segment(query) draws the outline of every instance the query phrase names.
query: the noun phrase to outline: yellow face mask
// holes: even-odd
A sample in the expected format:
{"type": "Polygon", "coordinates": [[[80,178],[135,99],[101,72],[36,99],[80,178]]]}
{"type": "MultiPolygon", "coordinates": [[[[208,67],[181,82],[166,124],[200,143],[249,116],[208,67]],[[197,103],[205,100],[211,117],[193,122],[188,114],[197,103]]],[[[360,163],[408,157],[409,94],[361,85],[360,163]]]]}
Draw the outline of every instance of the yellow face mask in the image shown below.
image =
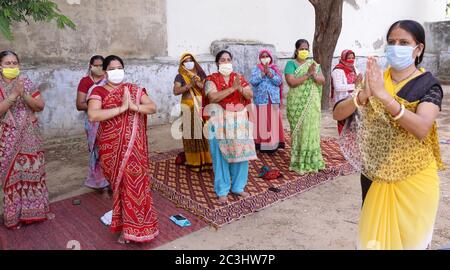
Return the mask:
{"type": "Polygon", "coordinates": [[[306,60],[309,56],[309,51],[305,50],[299,50],[297,54],[297,58],[300,60],[306,60]]]}
{"type": "Polygon", "coordinates": [[[18,77],[20,73],[20,69],[18,68],[2,68],[2,72],[3,76],[7,79],[14,79],[18,77]]]}

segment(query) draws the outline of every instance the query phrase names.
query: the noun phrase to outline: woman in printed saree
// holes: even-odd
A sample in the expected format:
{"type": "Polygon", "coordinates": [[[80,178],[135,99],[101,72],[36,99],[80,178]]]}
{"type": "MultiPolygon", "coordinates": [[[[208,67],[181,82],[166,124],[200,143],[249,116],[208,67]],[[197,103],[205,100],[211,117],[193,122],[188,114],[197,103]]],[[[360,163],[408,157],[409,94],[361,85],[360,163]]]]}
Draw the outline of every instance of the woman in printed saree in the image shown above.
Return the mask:
{"type": "Polygon", "coordinates": [[[205,73],[192,54],[186,53],[180,58],[179,73],[175,79],[173,92],[176,96],[182,94],[182,113],[187,113],[190,115],[183,115],[183,139],[184,153],[186,160],[185,164],[194,172],[198,172],[204,170],[210,170],[212,165],[211,156],[209,150],[209,144],[207,139],[203,135],[203,119],[201,116],[201,111],[202,93],[206,77],[205,73]]]}
{"type": "Polygon", "coordinates": [[[343,119],[357,109],[357,138],[361,156],[362,170],[363,205],[360,218],[358,244],[358,249],[426,249],[431,242],[439,200],[439,183],[438,170],[443,168],[438,139],[436,119],[441,107],[443,96],[442,88],[432,74],[417,66],[422,62],[425,49],[425,30],[418,22],[406,20],[394,23],[388,31],[386,55],[389,68],[383,73],[375,58],[368,58],[365,87],[351,98],[339,103],[334,114],[336,119],[343,119]]]}
{"type": "Polygon", "coordinates": [[[49,213],[49,199],[45,179],[45,164],[42,138],[40,132],[40,125],[34,112],[41,112],[45,105],[39,91],[28,77],[20,76],[20,65],[18,56],[12,51],[2,51],[0,55],[0,69],[1,73],[0,80],[0,182],[3,188],[4,199],[3,210],[5,227],[18,229],[21,225],[50,219],[54,215],[49,213]]]}
{"type": "Polygon", "coordinates": [[[256,149],[260,149],[261,152],[274,152],[279,148],[284,148],[284,131],[282,123],[281,103],[283,87],[282,74],[274,62],[272,54],[267,50],[262,50],[259,54],[259,63],[252,71],[250,82],[253,87],[254,96],[253,101],[256,107],[255,129],[256,133],[255,139],[256,149]]]}
{"type": "Polygon", "coordinates": [[[150,187],[147,130],[147,115],[156,113],[156,105],[148,96],[145,89],[133,84],[124,82],[124,65],[122,59],[117,56],[111,55],[106,58],[103,64],[103,69],[107,74],[107,83],[103,86],[96,86],[88,98],[88,112],[89,120],[93,122],[100,122],[98,133],[98,142],[100,162],[103,172],[113,191],[113,210],[111,226],[111,232],[120,233],[119,243],[136,242],[147,242],[153,240],[158,234],[157,214],[154,210],[150,187]]]}
{"type": "Polygon", "coordinates": [[[248,178],[249,160],[257,159],[253,137],[246,106],[250,104],[253,97],[251,87],[242,75],[233,71],[232,56],[230,52],[226,51],[220,51],[216,57],[216,63],[218,67],[218,72],[209,75],[206,80],[205,87],[204,104],[206,107],[203,113],[211,116],[208,123],[210,149],[213,162],[214,178],[214,185],[215,191],[221,203],[228,203],[227,197],[230,191],[237,196],[247,197],[251,195],[244,191],[248,178]]]}
{"type": "Polygon", "coordinates": [[[309,42],[303,39],[299,39],[295,45],[296,50],[294,55],[294,59],[288,62],[285,68],[285,74],[286,80],[290,88],[287,97],[287,115],[290,126],[292,142],[290,170],[302,174],[316,172],[325,168],[320,145],[320,130],[321,108],[322,86],[325,81],[318,64],[313,59],[308,59],[309,53],[309,42]]]}
{"type": "Polygon", "coordinates": [[[85,129],[88,141],[89,159],[88,175],[85,181],[85,185],[90,188],[97,189],[103,189],[109,185],[101,170],[98,157],[98,147],[96,143],[96,139],[99,123],[97,122],[89,122],[87,115],[87,98],[92,90],[97,85],[103,85],[106,83],[103,68],[103,64],[104,58],[98,54],[90,58],[88,74],[82,78],[78,85],[76,105],[78,111],[86,112],[85,117],[85,129]]]}

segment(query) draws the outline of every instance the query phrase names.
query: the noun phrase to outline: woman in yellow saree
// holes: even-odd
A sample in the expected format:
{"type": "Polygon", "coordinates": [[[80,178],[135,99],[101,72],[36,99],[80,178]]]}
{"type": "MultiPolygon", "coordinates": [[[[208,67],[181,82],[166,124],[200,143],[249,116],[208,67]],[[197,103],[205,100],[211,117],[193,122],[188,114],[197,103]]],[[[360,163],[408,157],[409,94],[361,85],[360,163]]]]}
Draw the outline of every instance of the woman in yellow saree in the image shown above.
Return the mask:
{"type": "Polygon", "coordinates": [[[183,114],[185,113],[189,114],[183,116],[183,139],[184,153],[186,161],[186,166],[195,172],[199,172],[203,170],[210,170],[212,167],[212,161],[209,149],[209,141],[203,137],[203,121],[201,115],[201,111],[202,91],[206,77],[205,73],[192,54],[186,53],[181,56],[178,72],[179,72],[175,79],[173,91],[175,95],[182,95],[181,105],[183,114]]]}
{"type": "Polygon", "coordinates": [[[334,110],[335,120],[345,119],[346,115],[357,109],[357,138],[362,164],[362,174],[363,204],[359,226],[358,249],[369,249],[397,250],[406,249],[426,249],[430,245],[439,202],[439,183],[438,170],[443,168],[439,147],[436,122],[443,98],[443,91],[438,81],[429,72],[417,67],[422,61],[425,49],[425,32],[422,26],[414,21],[400,21],[393,24],[387,34],[388,47],[386,53],[387,60],[390,67],[383,73],[375,58],[368,59],[365,88],[336,106],[334,110]]]}

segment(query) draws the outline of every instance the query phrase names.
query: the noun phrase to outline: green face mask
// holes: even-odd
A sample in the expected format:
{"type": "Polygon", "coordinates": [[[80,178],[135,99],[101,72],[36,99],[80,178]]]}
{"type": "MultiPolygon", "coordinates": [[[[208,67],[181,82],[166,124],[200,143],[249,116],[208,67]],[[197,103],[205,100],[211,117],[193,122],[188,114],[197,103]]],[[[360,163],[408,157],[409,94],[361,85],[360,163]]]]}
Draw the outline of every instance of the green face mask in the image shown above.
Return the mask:
{"type": "Polygon", "coordinates": [[[2,72],[3,76],[7,79],[14,79],[18,77],[20,73],[20,69],[18,68],[2,68],[2,72]]]}
{"type": "Polygon", "coordinates": [[[300,60],[306,60],[309,56],[309,51],[305,50],[299,50],[297,54],[297,58],[300,60]]]}

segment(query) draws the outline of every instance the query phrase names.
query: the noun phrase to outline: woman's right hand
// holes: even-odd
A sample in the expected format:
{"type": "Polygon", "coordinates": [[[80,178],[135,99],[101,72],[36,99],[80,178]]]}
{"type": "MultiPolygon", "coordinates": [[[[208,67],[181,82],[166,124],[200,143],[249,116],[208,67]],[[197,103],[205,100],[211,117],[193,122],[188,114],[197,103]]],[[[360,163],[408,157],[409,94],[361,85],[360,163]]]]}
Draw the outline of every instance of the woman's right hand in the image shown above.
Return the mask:
{"type": "Polygon", "coordinates": [[[20,78],[17,84],[11,92],[11,94],[13,97],[13,99],[17,99],[16,98],[23,95],[24,91],[24,81],[21,79],[20,78]]]}
{"type": "Polygon", "coordinates": [[[188,91],[196,85],[196,83],[195,78],[192,78],[190,83],[186,85],[186,92],[188,91]]]}
{"type": "Polygon", "coordinates": [[[368,100],[372,95],[372,93],[369,84],[366,78],[366,80],[360,93],[359,94],[359,100],[364,104],[365,104],[369,101],[368,100]]]}
{"type": "Polygon", "coordinates": [[[233,84],[233,89],[238,90],[240,89],[241,85],[241,80],[239,76],[239,75],[235,77],[233,84]]]}
{"type": "Polygon", "coordinates": [[[356,79],[355,84],[356,86],[357,84],[357,86],[361,84],[362,84],[362,83],[364,79],[363,75],[361,73],[359,74],[358,75],[356,79]]]}
{"type": "Polygon", "coordinates": [[[121,112],[123,112],[129,109],[130,97],[129,87],[125,87],[124,93],[122,99],[121,112]]]}
{"type": "Polygon", "coordinates": [[[315,63],[313,63],[309,68],[307,73],[310,77],[311,76],[315,74],[316,74],[316,69],[317,67],[315,63]]]}

